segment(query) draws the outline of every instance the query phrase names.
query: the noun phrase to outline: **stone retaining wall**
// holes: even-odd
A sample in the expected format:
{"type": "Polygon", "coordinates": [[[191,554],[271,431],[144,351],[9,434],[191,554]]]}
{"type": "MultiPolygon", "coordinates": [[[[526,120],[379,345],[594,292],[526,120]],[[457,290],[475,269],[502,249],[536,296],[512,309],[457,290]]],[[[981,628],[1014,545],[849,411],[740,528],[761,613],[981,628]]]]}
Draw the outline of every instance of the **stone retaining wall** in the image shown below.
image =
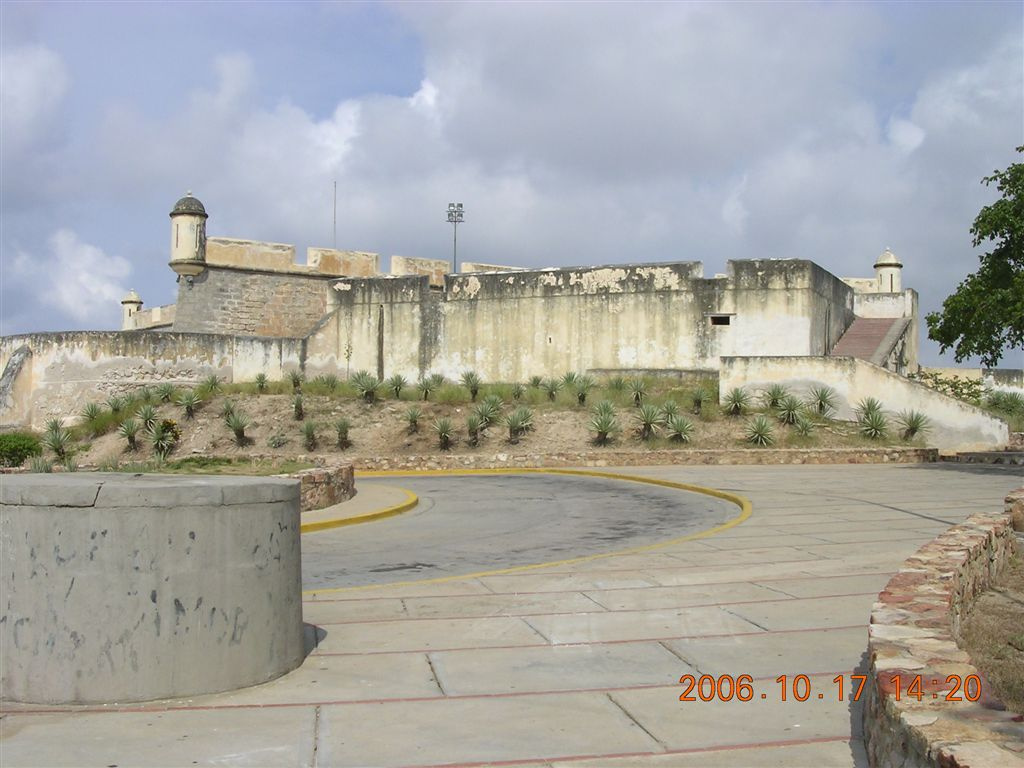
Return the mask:
{"type": "Polygon", "coordinates": [[[324,467],[316,467],[280,476],[300,480],[300,507],[302,512],[322,509],[345,501],[355,496],[354,470],[351,464],[324,467]]]}
{"type": "Polygon", "coordinates": [[[976,514],[919,549],[890,581],[873,607],[869,632],[869,688],[864,710],[865,741],[870,763],[875,766],[941,766],[947,768],[988,765],[1024,766],[1024,717],[1007,712],[981,679],[981,697],[973,703],[966,698],[974,693],[966,685],[954,693],[955,683],[980,674],[957,644],[962,620],[975,600],[998,577],[1016,548],[1012,519],[1024,520],[1024,487],[1007,497],[1004,514],[976,514]],[[907,691],[918,678],[922,681],[921,700],[907,691]],[[895,680],[898,676],[902,696],[897,699],[895,680]],[[961,700],[946,700],[956,694],[961,700]]]}
{"type": "Polygon", "coordinates": [[[662,465],[817,464],[915,463],[937,462],[938,450],[929,448],[878,448],[874,449],[750,449],[622,451],[610,450],[541,454],[537,453],[455,454],[367,457],[352,458],[356,470],[479,469],[514,467],[589,467],[662,465]]]}

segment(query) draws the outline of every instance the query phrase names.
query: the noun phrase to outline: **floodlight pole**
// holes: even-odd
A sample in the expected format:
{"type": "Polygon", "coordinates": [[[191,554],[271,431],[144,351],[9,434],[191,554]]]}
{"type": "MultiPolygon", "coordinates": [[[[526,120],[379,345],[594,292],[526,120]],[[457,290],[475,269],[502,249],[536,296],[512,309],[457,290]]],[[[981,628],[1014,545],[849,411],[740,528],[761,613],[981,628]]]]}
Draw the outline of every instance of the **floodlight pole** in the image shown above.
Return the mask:
{"type": "Polygon", "coordinates": [[[448,206],[447,211],[447,221],[453,224],[453,274],[457,274],[457,226],[464,221],[464,207],[462,203],[451,202],[448,206]]]}

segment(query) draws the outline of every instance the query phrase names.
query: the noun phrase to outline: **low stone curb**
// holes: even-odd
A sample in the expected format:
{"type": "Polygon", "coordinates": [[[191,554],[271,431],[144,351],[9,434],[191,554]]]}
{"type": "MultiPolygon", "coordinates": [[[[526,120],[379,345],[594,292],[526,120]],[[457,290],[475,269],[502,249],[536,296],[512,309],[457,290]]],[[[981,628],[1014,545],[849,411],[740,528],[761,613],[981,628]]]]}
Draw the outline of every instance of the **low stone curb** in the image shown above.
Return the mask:
{"type": "Polygon", "coordinates": [[[970,766],[1024,766],[1024,717],[1006,711],[965,652],[958,647],[962,619],[975,600],[1000,575],[1016,548],[1012,519],[1024,517],[1024,487],[1007,497],[1005,513],[974,515],[936,538],[908,559],[880,594],[871,614],[868,648],[870,663],[867,699],[864,710],[865,745],[872,766],[940,766],[944,768],[966,768],[970,766]],[[976,674],[981,686],[968,688],[966,680],[976,674]],[[973,702],[966,699],[980,691],[980,698],[973,702]],[[918,680],[920,695],[910,691],[918,680]],[[947,696],[959,696],[960,700],[947,700],[947,696]]]}
{"type": "Polygon", "coordinates": [[[929,463],[938,461],[938,450],[933,448],[870,448],[866,449],[746,449],[619,451],[611,450],[553,453],[444,454],[370,457],[352,457],[355,470],[456,469],[488,469],[508,467],[584,467],[682,465],[743,465],[910,463],[929,463]]]}
{"type": "Polygon", "coordinates": [[[302,512],[317,510],[332,506],[352,498],[355,494],[354,472],[352,464],[336,465],[310,468],[293,473],[276,475],[280,477],[300,480],[300,508],[302,512]]]}

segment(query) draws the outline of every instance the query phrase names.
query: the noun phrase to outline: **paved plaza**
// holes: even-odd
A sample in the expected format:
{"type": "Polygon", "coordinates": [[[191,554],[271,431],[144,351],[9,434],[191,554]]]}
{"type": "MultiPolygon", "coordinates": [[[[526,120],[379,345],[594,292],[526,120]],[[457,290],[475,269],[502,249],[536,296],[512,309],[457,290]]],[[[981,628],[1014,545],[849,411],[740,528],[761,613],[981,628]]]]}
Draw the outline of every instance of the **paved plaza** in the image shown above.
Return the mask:
{"type": "MultiPolygon", "coordinates": [[[[7,766],[471,766],[487,764],[561,766],[844,766],[866,764],[860,737],[860,705],[850,695],[865,667],[866,632],[871,604],[892,573],[917,547],[974,512],[1000,510],[1005,494],[1024,483],[1020,469],[946,464],[908,465],[651,467],[613,471],[727,490],[751,500],[750,518],[707,537],[698,534],[740,514],[737,507],[716,501],[703,506],[701,525],[678,532],[662,518],[665,547],[634,529],[604,550],[635,550],[572,562],[575,540],[592,555],[600,551],[584,532],[547,527],[540,518],[518,537],[536,545],[536,562],[560,561],[542,568],[525,568],[514,525],[492,535],[471,525],[446,524],[444,546],[410,563],[421,528],[445,510],[438,489],[428,490],[418,510],[385,520],[306,535],[307,578],[319,591],[307,593],[303,619],[316,627],[316,646],[299,669],[274,682],[237,692],[181,701],[74,709],[8,705],[3,716],[0,764],[7,766]],[[686,677],[749,678],[751,701],[724,701],[717,695],[681,702],[686,677]],[[314,559],[326,565],[332,552],[343,563],[374,552],[406,567],[367,578],[365,565],[350,565],[327,580],[308,570],[314,559]],[[776,678],[786,675],[786,702],[776,678]],[[361,587],[336,589],[347,578],[361,587]]],[[[383,502],[423,479],[359,480],[361,512],[378,493],[383,502]]],[[[561,514],[558,476],[542,476],[534,496],[519,506],[561,514]]],[[[630,521],[629,494],[653,487],[620,483],[616,503],[593,512],[630,521]]],[[[673,492],[693,503],[690,493],[658,490],[655,507],[673,492]]]]}

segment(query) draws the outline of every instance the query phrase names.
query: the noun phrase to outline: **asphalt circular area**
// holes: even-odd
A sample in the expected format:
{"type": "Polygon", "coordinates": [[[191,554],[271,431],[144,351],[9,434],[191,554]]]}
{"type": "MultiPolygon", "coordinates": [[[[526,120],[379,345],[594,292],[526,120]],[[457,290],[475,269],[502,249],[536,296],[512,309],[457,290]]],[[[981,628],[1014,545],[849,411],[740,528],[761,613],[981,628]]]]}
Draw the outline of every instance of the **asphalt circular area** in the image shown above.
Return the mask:
{"type": "MultiPolygon", "coordinates": [[[[406,488],[419,495],[419,506],[403,516],[302,537],[303,586],[304,590],[372,585],[460,575],[618,551],[694,534],[726,523],[738,515],[736,504],[698,493],[609,478],[538,474],[391,476],[385,482],[406,488]]],[[[365,487],[376,481],[362,477],[358,485],[365,487]]]]}

